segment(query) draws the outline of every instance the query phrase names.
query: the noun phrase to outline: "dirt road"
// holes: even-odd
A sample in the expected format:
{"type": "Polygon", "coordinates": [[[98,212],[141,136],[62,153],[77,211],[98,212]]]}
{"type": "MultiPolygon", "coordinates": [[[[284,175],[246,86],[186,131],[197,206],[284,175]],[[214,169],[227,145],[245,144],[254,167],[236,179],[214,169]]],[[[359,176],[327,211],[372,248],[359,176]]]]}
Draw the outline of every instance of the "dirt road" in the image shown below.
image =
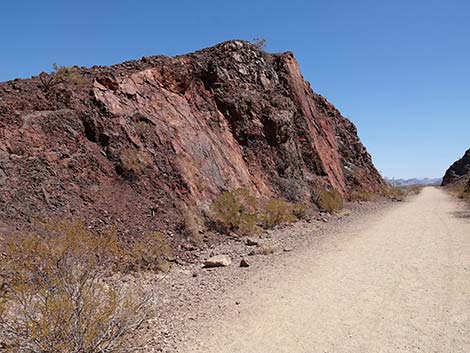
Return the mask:
{"type": "Polygon", "coordinates": [[[306,249],[291,256],[283,265],[258,275],[229,295],[228,301],[235,303],[234,308],[198,326],[193,338],[187,342],[181,352],[229,353],[322,352],[433,352],[470,353],[470,216],[458,201],[436,188],[426,188],[420,195],[369,220],[350,224],[339,234],[333,236],[317,249],[306,249]]]}

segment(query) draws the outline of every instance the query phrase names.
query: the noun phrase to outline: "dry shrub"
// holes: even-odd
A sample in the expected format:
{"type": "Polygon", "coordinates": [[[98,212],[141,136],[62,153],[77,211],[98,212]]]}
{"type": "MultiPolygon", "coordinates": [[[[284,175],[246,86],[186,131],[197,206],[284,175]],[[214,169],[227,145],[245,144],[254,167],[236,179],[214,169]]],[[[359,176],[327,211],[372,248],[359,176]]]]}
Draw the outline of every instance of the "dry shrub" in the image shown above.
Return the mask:
{"type": "Polygon", "coordinates": [[[272,245],[270,245],[264,244],[260,246],[258,253],[261,255],[270,255],[275,253],[275,247],[272,245]]]}
{"type": "Polygon", "coordinates": [[[79,223],[56,223],[44,224],[44,232],[6,240],[4,255],[0,260],[1,277],[5,283],[5,289],[0,295],[0,341],[11,352],[70,353],[74,352],[93,353],[128,352],[136,350],[129,345],[126,335],[134,330],[146,319],[147,314],[146,305],[148,300],[136,293],[130,294],[121,286],[107,280],[116,261],[120,255],[120,249],[114,233],[99,234],[87,230],[79,223]]]}
{"type": "Polygon", "coordinates": [[[151,164],[151,156],[146,152],[142,150],[135,148],[127,148],[122,151],[120,158],[122,166],[125,172],[131,175],[137,175],[142,174],[145,169],[151,164]]]}
{"type": "Polygon", "coordinates": [[[262,224],[264,228],[272,228],[276,226],[281,224],[295,221],[296,218],[293,213],[294,209],[294,205],[286,200],[282,199],[271,198],[265,202],[261,210],[260,219],[262,224]]]}
{"type": "Polygon", "coordinates": [[[324,211],[331,212],[338,211],[343,208],[343,199],[339,191],[333,188],[329,190],[328,189],[318,190],[315,194],[315,202],[320,209],[324,211]]]}
{"type": "Polygon", "coordinates": [[[233,191],[227,191],[222,193],[213,203],[211,207],[211,218],[217,225],[219,230],[225,233],[235,232],[244,235],[253,235],[259,233],[260,227],[267,228],[271,228],[284,223],[295,221],[295,219],[302,219],[307,217],[307,205],[300,203],[292,203],[282,199],[272,198],[265,200],[259,200],[251,194],[249,190],[245,188],[241,188],[233,191]]]}
{"type": "Polygon", "coordinates": [[[265,38],[261,38],[255,37],[251,42],[254,46],[260,50],[265,50],[266,48],[267,42],[265,38]]]}
{"type": "Polygon", "coordinates": [[[240,188],[233,191],[227,191],[222,193],[213,203],[211,207],[211,216],[218,226],[224,233],[237,232],[241,233],[243,235],[248,235],[258,233],[257,225],[258,219],[257,212],[258,204],[256,199],[247,188],[240,188]]]}
{"type": "Polygon", "coordinates": [[[402,201],[404,200],[406,196],[406,192],[402,188],[390,186],[386,186],[388,187],[383,187],[381,190],[382,195],[392,200],[397,201],[402,201]]]}
{"type": "Polygon", "coordinates": [[[145,121],[140,121],[135,124],[135,130],[137,134],[141,137],[144,137],[147,132],[148,132],[150,128],[149,124],[145,121]]]}
{"type": "Polygon", "coordinates": [[[377,194],[370,191],[362,188],[360,188],[353,190],[350,194],[350,198],[349,196],[350,201],[357,202],[364,202],[377,200],[379,196],[377,194]]]}
{"type": "Polygon", "coordinates": [[[172,254],[172,250],[165,238],[163,234],[159,232],[155,232],[144,236],[143,238],[135,241],[128,251],[123,251],[123,255],[119,263],[120,268],[125,271],[137,271],[141,270],[152,271],[165,271],[169,270],[170,265],[168,261],[172,254]]]}
{"type": "Polygon", "coordinates": [[[462,200],[467,201],[465,202],[470,202],[470,180],[466,183],[462,181],[447,185],[444,187],[446,191],[462,200]]]}
{"type": "Polygon", "coordinates": [[[414,185],[407,187],[405,190],[406,195],[416,195],[420,194],[424,187],[425,186],[419,185],[414,185]]]}
{"type": "Polygon", "coordinates": [[[304,219],[304,220],[309,218],[308,212],[308,208],[306,204],[304,203],[299,202],[293,204],[292,211],[293,215],[298,219],[304,219]]]}
{"type": "Polygon", "coordinates": [[[68,82],[72,82],[78,84],[82,84],[83,80],[78,71],[75,67],[61,66],[57,64],[53,64],[53,69],[51,74],[44,73],[44,72],[39,75],[39,79],[41,83],[41,86],[44,91],[48,91],[52,88],[60,84],[68,82]]]}

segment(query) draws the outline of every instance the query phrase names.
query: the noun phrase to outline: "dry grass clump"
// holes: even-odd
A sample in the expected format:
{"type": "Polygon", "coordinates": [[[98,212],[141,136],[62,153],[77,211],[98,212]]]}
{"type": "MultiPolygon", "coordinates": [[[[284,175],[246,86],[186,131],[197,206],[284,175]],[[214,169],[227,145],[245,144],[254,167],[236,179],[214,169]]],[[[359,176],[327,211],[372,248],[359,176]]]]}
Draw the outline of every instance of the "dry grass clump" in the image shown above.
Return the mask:
{"type": "Polygon", "coordinates": [[[220,228],[223,233],[238,232],[244,235],[254,234],[258,232],[257,219],[258,204],[256,199],[247,188],[240,188],[235,190],[223,192],[213,203],[211,207],[211,214],[213,219],[220,228]]]}
{"type": "Polygon", "coordinates": [[[75,67],[61,66],[57,64],[53,64],[53,69],[51,74],[44,73],[44,72],[39,75],[40,84],[42,89],[47,92],[54,87],[60,84],[68,82],[73,82],[77,84],[81,84],[83,80],[78,71],[75,67]]]}
{"type": "Polygon", "coordinates": [[[293,204],[283,199],[270,198],[262,206],[259,218],[263,227],[269,229],[281,224],[286,223],[292,222],[296,220],[294,213],[294,204],[293,204]]]}
{"type": "Polygon", "coordinates": [[[460,197],[468,202],[470,202],[470,179],[465,186],[463,192],[461,192],[460,197]]]}
{"type": "Polygon", "coordinates": [[[212,204],[211,209],[210,216],[217,226],[218,230],[228,234],[234,232],[243,235],[253,235],[259,233],[261,228],[272,228],[278,225],[306,217],[307,209],[305,204],[289,202],[283,199],[272,198],[268,199],[258,199],[250,193],[248,189],[244,188],[240,188],[235,190],[223,192],[212,204]]]}
{"type": "Polygon", "coordinates": [[[343,199],[339,191],[333,188],[328,190],[329,189],[318,190],[315,194],[315,203],[321,210],[329,212],[335,212],[341,210],[343,207],[343,199]]]}
{"type": "Polygon", "coordinates": [[[353,190],[350,194],[350,198],[349,196],[350,201],[357,202],[364,202],[377,200],[379,196],[375,193],[368,190],[363,189],[363,188],[353,190]]]}
{"type": "Polygon", "coordinates": [[[119,262],[119,268],[125,272],[130,271],[138,271],[142,270],[147,271],[165,271],[169,270],[169,264],[168,260],[172,255],[172,250],[162,233],[157,232],[146,235],[141,239],[135,241],[132,245],[129,250],[122,252],[121,260],[119,262]]]}
{"type": "Polygon", "coordinates": [[[270,255],[275,253],[275,249],[277,249],[272,245],[268,245],[264,244],[260,246],[259,250],[259,254],[262,255],[270,255]]]}
{"type": "Polygon", "coordinates": [[[420,194],[424,187],[425,186],[419,185],[414,185],[407,187],[405,190],[406,195],[416,195],[420,194]]]}
{"type": "Polygon", "coordinates": [[[152,160],[150,155],[146,152],[140,149],[136,148],[125,148],[121,153],[120,158],[122,167],[127,174],[135,176],[136,175],[142,174],[145,169],[150,165],[152,160]]]}
{"type": "Polygon", "coordinates": [[[403,188],[389,186],[381,188],[381,193],[383,196],[392,200],[399,201],[403,201],[406,197],[406,193],[403,188]]]}
{"type": "Polygon", "coordinates": [[[415,195],[420,194],[424,186],[420,185],[413,185],[411,186],[407,186],[397,187],[391,186],[385,187],[381,189],[381,194],[385,197],[395,201],[401,201],[405,200],[406,197],[410,195],[415,195]]]}
{"type": "Polygon", "coordinates": [[[0,294],[0,342],[10,352],[70,353],[74,352],[93,353],[130,352],[135,350],[125,336],[138,327],[147,317],[147,298],[137,293],[130,293],[115,281],[109,280],[116,263],[121,256],[121,249],[113,232],[101,234],[87,230],[79,223],[56,222],[43,225],[44,231],[37,234],[27,234],[18,238],[5,240],[4,255],[0,259],[0,276],[4,283],[4,289],[0,294]]]}
{"type": "Polygon", "coordinates": [[[150,129],[150,124],[145,121],[140,121],[135,124],[135,130],[138,136],[139,135],[140,137],[144,137],[146,134],[150,129]]]}
{"type": "Polygon", "coordinates": [[[467,183],[461,181],[451,184],[445,186],[445,190],[451,194],[467,202],[470,202],[470,178],[467,183]]]}

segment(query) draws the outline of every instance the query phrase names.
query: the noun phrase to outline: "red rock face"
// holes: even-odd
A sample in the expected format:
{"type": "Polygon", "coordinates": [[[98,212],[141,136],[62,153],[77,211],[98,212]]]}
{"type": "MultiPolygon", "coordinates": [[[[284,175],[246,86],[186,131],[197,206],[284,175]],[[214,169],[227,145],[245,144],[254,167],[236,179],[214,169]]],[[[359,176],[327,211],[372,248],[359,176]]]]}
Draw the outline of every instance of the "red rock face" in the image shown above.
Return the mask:
{"type": "Polygon", "coordinates": [[[79,68],[80,80],[65,83],[46,91],[40,88],[38,78],[8,82],[0,85],[0,218],[7,226],[23,224],[33,217],[60,216],[83,219],[101,226],[114,224],[131,234],[152,230],[178,229],[182,218],[205,208],[222,191],[244,186],[263,196],[274,196],[309,202],[318,186],[336,188],[346,197],[354,190],[378,191],[384,183],[359,139],[353,124],[342,116],[326,99],[314,93],[299,71],[298,64],[291,53],[266,54],[247,42],[231,41],[191,54],[174,58],[152,57],[109,67],[79,68]],[[130,169],[128,160],[138,166],[130,169]]]}

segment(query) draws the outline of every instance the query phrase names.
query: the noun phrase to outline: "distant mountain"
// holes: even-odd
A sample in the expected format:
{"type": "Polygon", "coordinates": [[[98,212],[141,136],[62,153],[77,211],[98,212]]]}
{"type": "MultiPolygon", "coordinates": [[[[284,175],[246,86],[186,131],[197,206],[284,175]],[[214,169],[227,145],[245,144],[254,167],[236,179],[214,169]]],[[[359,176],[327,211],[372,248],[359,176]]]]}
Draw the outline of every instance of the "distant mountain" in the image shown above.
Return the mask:
{"type": "Polygon", "coordinates": [[[424,185],[440,185],[442,181],[442,178],[418,178],[404,179],[398,178],[400,179],[390,178],[392,179],[386,178],[387,181],[394,186],[403,186],[424,185]]]}
{"type": "Polygon", "coordinates": [[[443,178],[442,184],[443,186],[456,183],[464,182],[466,183],[470,178],[470,149],[468,149],[462,157],[451,165],[447,170],[443,178]]]}

